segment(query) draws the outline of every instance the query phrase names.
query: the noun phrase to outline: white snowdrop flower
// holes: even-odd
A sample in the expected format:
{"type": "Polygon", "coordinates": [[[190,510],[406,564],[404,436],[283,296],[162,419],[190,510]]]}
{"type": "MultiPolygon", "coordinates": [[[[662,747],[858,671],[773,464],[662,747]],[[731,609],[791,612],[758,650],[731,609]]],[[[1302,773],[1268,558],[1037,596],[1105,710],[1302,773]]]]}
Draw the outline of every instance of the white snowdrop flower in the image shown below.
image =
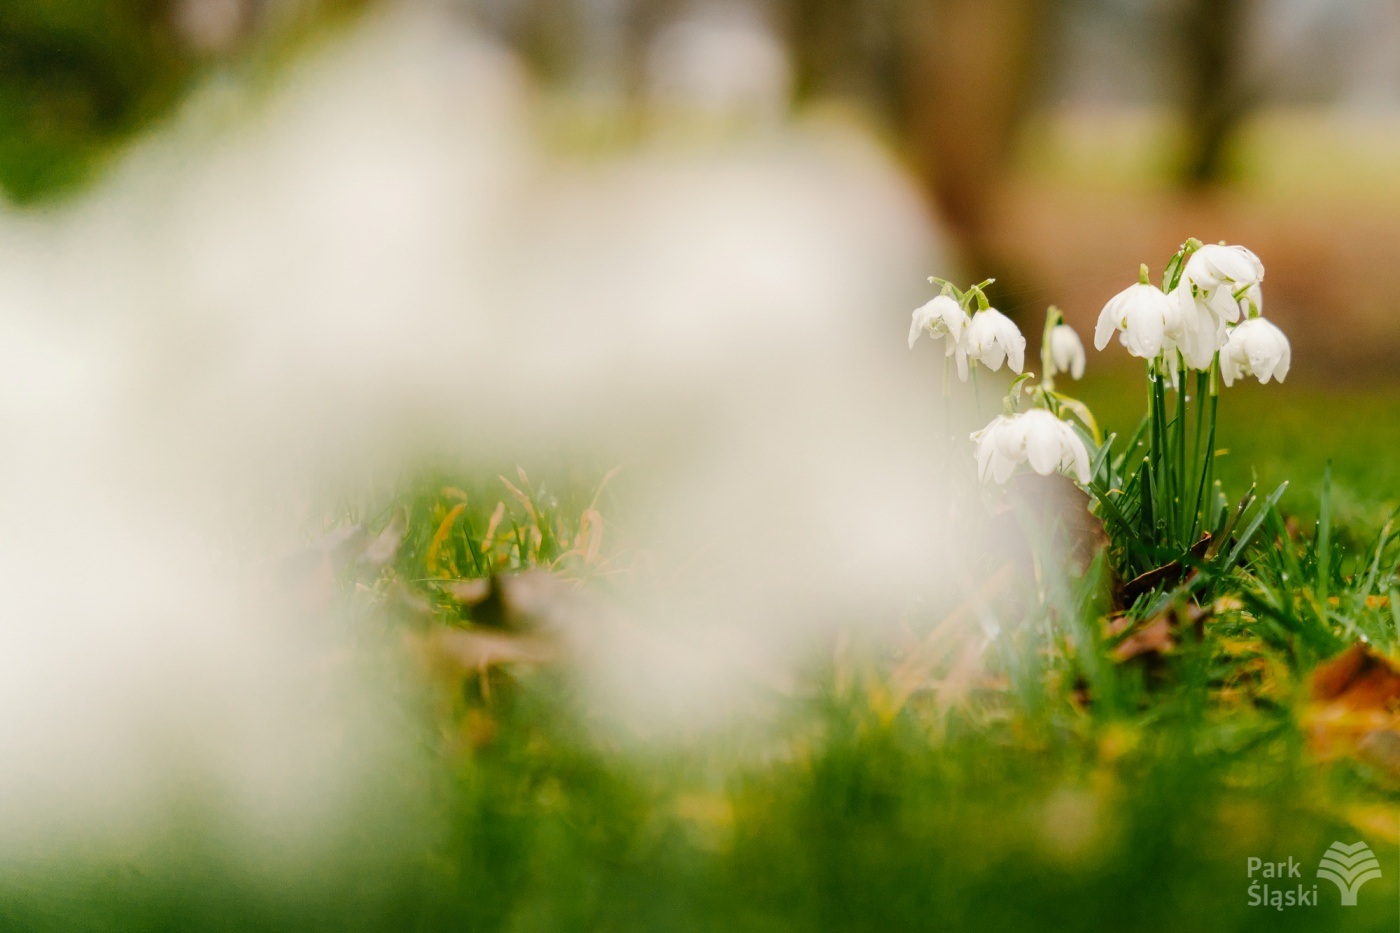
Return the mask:
{"type": "Polygon", "coordinates": [[[911,350],[920,335],[926,334],[932,339],[945,338],[945,356],[956,356],[960,380],[967,381],[967,356],[963,340],[970,323],[969,316],[954,298],[948,295],[940,295],[914,311],[909,336],[909,346],[911,350]]]}
{"type": "Polygon", "coordinates": [[[1187,261],[1180,280],[1187,284],[1194,299],[1210,309],[1220,321],[1232,323],[1240,319],[1240,303],[1235,296],[1240,290],[1259,285],[1264,277],[1264,265],[1253,252],[1242,246],[1207,244],[1196,250],[1187,261]]]}
{"type": "Polygon", "coordinates": [[[1187,261],[1183,273],[1183,278],[1188,279],[1202,291],[1211,291],[1223,284],[1233,285],[1236,289],[1261,282],[1264,277],[1264,267],[1258,256],[1245,247],[1215,244],[1205,244],[1193,252],[1187,261]]]}
{"type": "Polygon", "coordinates": [[[986,308],[974,314],[967,330],[964,345],[968,358],[983,364],[993,371],[999,370],[1003,362],[1008,360],[1010,369],[1017,374],[1023,372],[1026,340],[1014,323],[1002,313],[993,308],[986,308]]]}
{"type": "Polygon", "coordinates": [[[1050,360],[1052,364],[1052,372],[1046,374],[1052,376],[1056,373],[1068,372],[1075,381],[1083,376],[1086,363],[1085,349],[1076,332],[1068,325],[1061,323],[1052,328],[1049,337],[1050,360]]]}
{"type": "Polygon", "coordinates": [[[1147,282],[1138,282],[1111,298],[1101,312],[1096,326],[1094,343],[1097,350],[1104,349],[1115,330],[1121,332],[1120,340],[1132,355],[1145,359],[1154,359],[1162,352],[1167,332],[1177,326],[1180,314],[1177,305],[1157,287],[1147,282]]]}
{"type": "Polygon", "coordinates": [[[939,295],[914,311],[909,336],[909,347],[913,347],[919,336],[926,334],[931,338],[951,336],[953,344],[960,340],[969,321],[969,316],[953,297],[946,295],[939,295]]]}
{"type": "MultiPolygon", "coordinates": [[[[1184,279],[1170,297],[1175,310],[1171,326],[1167,330],[1163,347],[1171,358],[1173,351],[1179,351],[1188,368],[1203,371],[1210,369],[1213,357],[1226,340],[1226,321],[1208,302],[1204,302],[1194,295],[1188,282],[1184,279]]],[[[1232,303],[1238,317],[1238,306],[1232,303]]]]}
{"type": "Polygon", "coordinates": [[[1256,317],[1242,322],[1230,330],[1220,356],[1221,376],[1228,387],[1238,378],[1249,375],[1256,376],[1261,384],[1267,384],[1271,378],[1280,383],[1284,381],[1291,364],[1291,347],[1286,335],[1274,324],[1261,317],[1256,317]]]}
{"type": "Polygon", "coordinates": [[[1070,470],[1081,484],[1087,484],[1091,479],[1089,454],[1085,443],[1072,426],[1043,409],[1033,409],[1020,414],[999,416],[981,430],[971,435],[976,444],[979,478],[984,482],[990,477],[1000,484],[1008,480],[1020,463],[1027,463],[1038,475],[1048,475],[1059,469],[1070,470]]]}

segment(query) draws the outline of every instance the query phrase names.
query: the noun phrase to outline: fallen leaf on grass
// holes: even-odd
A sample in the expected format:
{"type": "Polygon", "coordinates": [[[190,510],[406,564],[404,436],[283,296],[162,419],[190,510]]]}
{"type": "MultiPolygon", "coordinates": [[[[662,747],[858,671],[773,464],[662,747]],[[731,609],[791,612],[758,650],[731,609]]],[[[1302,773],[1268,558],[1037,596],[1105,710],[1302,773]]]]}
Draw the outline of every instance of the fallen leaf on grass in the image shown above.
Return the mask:
{"type": "Polygon", "coordinates": [[[1189,628],[1199,637],[1203,634],[1205,621],[1211,616],[1213,609],[1205,608],[1189,602],[1177,602],[1155,615],[1144,620],[1134,620],[1126,613],[1109,618],[1105,625],[1104,637],[1111,641],[1119,639],[1110,652],[1114,660],[1121,663],[1140,656],[1157,657],[1170,653],[1174,648],[1182,632],[1189,628]]]}
{"type": "MultiPolygon", "coordinates": [[[[1129,606],[1140,596],[1161,587],[1174,584],[1183,578],[1186,572],[1184,565],[1177,559],[1164,565],[1148,571],[1124,583],[1120,590],[1122,605],[1129,606]]],[[[1190,548],[1189,553],[1199,559],[1204,558],[1212,544],[1212,536],[1207,532],[1197,543],[1190,548]]]]}
{"type": "Polygon", "coordinates": [[[1141,655],[1150,654],[1162,655],[1170,652],[1175,644],[1171,623],[1165,615],[1160,615],[1136,627],[1134,631],[1115,646],[1111,656],[1120,663],[1141,655]]]}
{"type": "Polygon", "coordinates": [[[1304,713],[1303,719],[1313,751],[1326,759],[1350,755],[1371,765],[1392,778],[1400,779],[1400,664],[1358,642],[1314,670],[1311,681],[1311,700],[1304,713]]]}
{"type": "Polygon", "coordinates": [[[1315,700],[1339,702],[1354,709],[1372,709],[1389,707],[1400,699],[1400,666],[1361,643],[1352,645],[1339,655],[1316,668],[1312,677],[1312,693],[1315,700]]]}

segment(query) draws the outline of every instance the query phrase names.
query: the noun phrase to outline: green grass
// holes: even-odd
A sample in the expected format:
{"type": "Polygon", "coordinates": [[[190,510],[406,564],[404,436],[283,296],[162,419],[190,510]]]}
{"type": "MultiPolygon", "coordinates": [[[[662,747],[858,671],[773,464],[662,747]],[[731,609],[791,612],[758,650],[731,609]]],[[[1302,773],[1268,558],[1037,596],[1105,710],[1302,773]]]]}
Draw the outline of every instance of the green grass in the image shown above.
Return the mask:
{"type": "MultiPolygon", "coordinates": [[[[0,928],[7,930],[858,930],[1391,930],[1398,920],[1394,779],[1351,754],[1326,762],[1309,750],[1305,716],[1311,667],[1359,634],[1394,652],[1397,619],[1374,595],[1396,592],[1400,547],[1377,539],[1394,497],[1395,405],[1382,395],[1333,396],[1294,387],[1232,390],[1221,403],[1225,485],[1242,492],[1253,464],[1261,487],[1293,477],[1285,511],[1313,517],[1292,531],[1271,517],[1238,571],[1199,591],[1216,612],[1198,636],[1185,627],[1171,653],[1116,661],[1098,618],[1105,609],[1095,570],[1057,587],[990,645],[986,671],[949,697],[897,688],[909,651],[852,630],[780,705],[779,726],[760,750],[736,732],[646,749],[596,725],[567,664],[473,669],[439,681],[426,697],[408,682],[405,726],[419,737],[420,767],[376,798],[329,859],[271,882],[229,862],[192,831],[126,856],[7,874],[0,883],[0,928]],[[1319,856],[1333,842],[1369,841],[1385,875],[1363,887],[1357,908],[1341,908],[1329,882],[1319,883],[1319,906],[1281,911],[1247,905],[1246,859],[1297,860],[1310,890],[1319,856]]],[[[597,579],[608,571],[609,538],[592,547],[591,512],[608,509],[602,476],[520,477],[429,477],[355,511],[374,533],[401,522],[402,544],[382,571],[357,566],[359,592],[383,595],[403,585],[424,596],[425,610],[404,626],[519,634],[519,626],[443,595],[443,583],[543,565],[568,578],[597,579]]],[[[1112,429],[1140,403],[1105,382],[1083,392],[1112,429]]],[[[956,652],[929,659],[936,678],[956,673],[956,652]]],[[[927,646],[941,619],[909,621],[927,646]]]]}

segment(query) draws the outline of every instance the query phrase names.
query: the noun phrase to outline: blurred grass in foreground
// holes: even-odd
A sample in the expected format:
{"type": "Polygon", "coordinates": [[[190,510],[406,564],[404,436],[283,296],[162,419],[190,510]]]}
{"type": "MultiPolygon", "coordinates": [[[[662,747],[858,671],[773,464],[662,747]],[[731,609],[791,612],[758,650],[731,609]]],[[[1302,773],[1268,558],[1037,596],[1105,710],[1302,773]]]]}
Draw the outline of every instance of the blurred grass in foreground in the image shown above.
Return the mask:
{"type": "MultiPolygon", "coordinates": [[[[659,750],[598,728],[566,664],[483,666],[447,683],[438,701],[410,701],[404,728],[420,730],[426,781],[406,771],[400,787],[386,788],[326,860],[305,867],[251,867],[213,851],[194,826],[118,857],[10,870],[0,882],[0,926],[7,930],[781,930],[1347,930],[1391,928],[1396,918],[1396,794],[1382,773],[1347,757],[1328,763],[1310,754],[1299,717],[1306,702],[1307,653],[1262,631],[1226,596],[1205,636],[1149,663],[1103,663],[1108,648],[1093,637],[1094,664],[1042,656],[1031,619],[988,644],[990,676],[966,683],[951,703],[935,692],[892,701],[890,666],[899,655],[853,618],[849,631],[781,703],[781,725],[761,749],[735,735],[683,738],[659,750]],[[1330,842],[1368,840],[1385,874],[1362,889],[1359,907],[1342,909],[1330,884],[1320,884],[1319,906],[1281,911],[1247,905],[1246,858],[1297,859],[1310,890],[1317,860],[1330,842]]],[[[386,599],[406,585],[424,594],[418,625],[507,638],[512,626],[445,597],[454,582],[543,563],[589,575],[599,477],[555,487],[521,476],[452,484],[435,474],[405,490],[394,505],[367,510],[373,532],[400,540],[399,557],[372,589],[386,599]]],[[[1341,499],[1336,549],[1371,532],[1394,487],[1397,404],[1382,393],[1343,396],[1291,387],[1232,388],[1220,407],[1237,463],[1258,463],[1263,484],[1292,475],[1291,510],[1316,509],[1307,481],[1332,458],[1341,499]]],[[[1111,428],[1138,405],[1108,379],[1084,392],[1111,428]]],[[[1250,478],[1226,471],[1232,492],[1250,478]]],[[[939,620],[912,620],[917,636],[939,620]]]]}

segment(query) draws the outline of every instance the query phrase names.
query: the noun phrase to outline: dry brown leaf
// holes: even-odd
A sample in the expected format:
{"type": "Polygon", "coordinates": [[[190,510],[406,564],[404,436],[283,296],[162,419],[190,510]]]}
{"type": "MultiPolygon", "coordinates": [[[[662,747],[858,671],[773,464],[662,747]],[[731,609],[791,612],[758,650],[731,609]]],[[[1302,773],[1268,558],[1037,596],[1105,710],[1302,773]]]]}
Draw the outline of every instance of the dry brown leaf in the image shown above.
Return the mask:
{"type": "Polygon", "coordinates": [[[1144,654],[1165,654],[1170,652],[1175,644],[1172,634],[1172,627],[1167,615],[1160,615],[1135,628],[1133,632],[1116,645],[1112,652],[1112,657],[1117,661],[1122,662],[1144,654]]]}
{"type": "Polygon", "coordinates": [[[1313,672],[1311,686],[1314,699],[1321,701],[1336,701],[1355,709],[1390,708],[1400,699],[1400,666],[1361,643],[1356,643],[1332,659],[1320,665],[1313,672]]]}
{"type": "MultiPolygon", "coordinates": [[[[1140,596],[1161,586],[1174,584],[1186,574],[1186,569],[1180,561],[1172,561],[1167,564],[1146,572],[1124,583],[1121,588],[1121,597],[1123,605],[1130,606],[1140,596]]],[[[1210,549],[1213,538],[1207,531],[1197,543],[1190,548],[1190,553],[1198,558],[1202,558],[1210,549]]]]}
{"type": "Polygon", "coordinates": [[[1189,628],[1200,638],[1206,621],[1214,610],[1201,607],[1191,602],[1176,602],[1156,615],[1136,622],[1126,613],[1111,617],[1105,622],[1104,635],[1109,640],[1121,638],[1112,650],[1112,657],[1120,663],[1141,656],[1157,657],[1172,652],[1183,631],[1189,628]]]}
{"type": "Polygon", "coordinates": [[[1358,642],[1314,670],[1311,681],[1311,700],[1302,717],[1314,752],[1326,758],[1351,755],[1371,765],[1393,778],[1400,778],[1400,665],[1366,645],[1358,642]]]}

